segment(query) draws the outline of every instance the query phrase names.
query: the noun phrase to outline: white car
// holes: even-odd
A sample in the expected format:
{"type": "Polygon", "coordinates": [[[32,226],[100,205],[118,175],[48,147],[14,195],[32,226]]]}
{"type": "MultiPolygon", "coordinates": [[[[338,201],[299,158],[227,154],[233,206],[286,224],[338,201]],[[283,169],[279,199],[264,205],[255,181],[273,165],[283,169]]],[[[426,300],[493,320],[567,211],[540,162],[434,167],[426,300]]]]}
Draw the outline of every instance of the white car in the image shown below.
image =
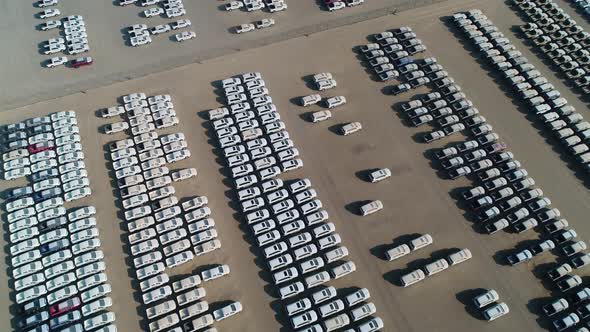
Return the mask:
{"type": "Polygon", "coordinates": [[[152,41],[151,37],[150,36],[142,35],[144,36],[131,37],[130,40],[130,44],[134,47],[150,44],[152,41]]]}
{"type": "Polygon", "coordinates": [[[387,168],[382,168],[384,169],[379,169],[374,171],[370,173],[369,177],[372,183],[378,182],[388,178],[391,177],[391,171],[387,168]]]}
{"type": "Polygon", "coordinates": [[[273,1],[269,3],[267,0],[267,8],[270,13],[272,13],[285,10],[288,8],[287,4],[283,1],[273,1]]]}
{"type": "Polygon", "coordinates": [[[318,111],[311,113],[310,118],[313,123],[315,123],[327,120],[331,118],[332,117],[332,113],[330,111],[326,110],[321,110],[323,111],[318,111]]]}
{"type": "Polygon", "coordinates": [[[66,202],[70,202],[79,199],[81,199],[87,196],[90,196],[92,192],[90,188],[88,187],[83,187],[71,191],[64,194],[64,199],[66,202]]]}
{"type": "Polygon", "coordinates": [[[213,312],[213,316],[216,321],[220,321],[236,314],[242,311],[242,307],[241,303],[236,301],[213,312]]]}
{"type": "Polygon", "coordinates": [[[344,2],[340,1],[335,1],[337,2],[333,2],[327,5],[328,10],[330,11],[334,11],[342,9],[346,7],[346,5],[344,2]]]}
{"type": "Polygon", "coordinates": [[[88,44],[75,44],[68,47],[68,53],[72,55],[87,52],[90,50],[88,44]]]}
{"type": "Polygon", "coordinates": [[[185,31],[175,35],[176,40],[179,42],[181,42],[186,41],[191,39],[196,38],[196,33],[193,31],[185,31]]]}
{"type": "Polygon", "coordinates": [[[333,79],[329,79],[325,80],[321,80],[316,83],[317,87],[318,90],[321,91],[331,89],[337,86],[337,82],[333,79]]]}
{"type": "Polygon", "coordinates": [[[55,20],[49,20],[39,26],[42,31],[45,31],[60,27],[62,25],[61,21],[55,20]]]}
{"type": "Polygon", "coordinates": [[[275,24],[275,20],[266,18],[255,22],[255,25],[257,29],[260,29],[267,28],[274,25],[275,24]]]}
{"type": "Polygon", "coordinates": [[[153,35],[156,35],[164,33],[171,31],[171,27],[167,24],[162,24],[155,26],[150,29],[150,33],[153,35]]]}
{"type": "Polygon", "coordinates": [[[248,24],[242,24],[238,26],[235,27],[235,33],[239,34],[249,32],[255,30],[255,25],[250,23],[246,23],[248,24]]]}
{"type": "Polygon", "coordinates": [[[346,0],[346,5],[350,7],[359,5],[364,3],[364,0],[346,0]]]}
{"type": "Polygon", "coordinates": [[[347,102],[346,98],[343,96],[334,96],[336,97],[327,98],[325,102],[327,107],[330,109],[331,109],[344,104],[347,102]]]}
{"type": "Polygon", "coordinates": [[[159,7],[152,7],[154,8],[145,9],[143,13],[146,18],[157,16],[158,16],[164,13],[164,9],[159,7]]]}
{"type": "Polygon", "coordinates": [[[129,124],[126,122],[117,122],[113,123],[104,125],[103,129],[104,133],[109,134],[114,134],[125,130],[129,128],[129,124]]]}
{"type": "Polygon", "coordinates": [[[46,55],[52,54],[65,51],[66,50],[66,46],[63,44],[51,44],[47,46],[46,46],[43,51],[46,55]]]}
{"type": "Polygon", "coordinates": [[[63,56],[61,57],[54,57],[48,60],[46,64],[46,66],[47,68],[51,68],[65,64],[68,60],[67,57],[63,57],[63,56]]]}
{"type": "Polygon", "coordinates": [[[230,273],[230,269],[228,265],[222,265],[217,267],[206,270],[201,272],[201,278],[204,282],[219,278],[230,273]]]}
{"type": "Polygon", "coordinates": [[[191,21],[187,19],[182,19],[175,22],[172,22],[170,25],[173,30],[175,30],[191,26],[191,21]]]}
{"type": "Polygon", "coordinates": [[[58,4],[58,0],[41,0],[37,1],[37,6],[40,8],[42,8],[56,5],[58,4]]]}
{"type": "Polygon", "coordinates": [[[47,9],[39,13],[39,18],[44,19],[61,15],[61,12],[57,9],[47,9]]]}
{"type": "Polygon", "coordinates": [[[244,3],[241,1],[233,1],[231,2],[226,4],[225,6],[225,10],[227,11],[231,11],[239,9],[243,7],[244,7],[244,3]]]}

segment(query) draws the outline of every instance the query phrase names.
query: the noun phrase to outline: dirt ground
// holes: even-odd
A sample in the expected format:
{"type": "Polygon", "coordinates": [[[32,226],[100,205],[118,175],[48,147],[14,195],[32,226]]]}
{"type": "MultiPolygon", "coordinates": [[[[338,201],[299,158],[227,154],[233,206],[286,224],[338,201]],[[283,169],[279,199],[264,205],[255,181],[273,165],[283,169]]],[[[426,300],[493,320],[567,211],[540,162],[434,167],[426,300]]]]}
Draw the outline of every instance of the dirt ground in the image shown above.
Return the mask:
{"type": "MultiPolygon", "coordinates": [[[[581,239],[586,239],[590,229],[585,221],[590,202],[590,195],[578,170],[570,168],[570,164],[540,128],[532,125],[522,108],[495,77],[463,45],[441,18],[465,9],[480,8],[580,111],[588,111],[519,40],[511,35],[511,28],[522,21],[501,1],[461,1],[457,0],[409,11],[274,44],[87,91],[1,113],[2,123],[9,123],[54,111],[72,109],[77,111],[94,195],[83,202],[97,206],[100,232],[119,329],[131,332],[140,330],[139,318],[124,247],[125,227],[119,218],[103,145],[124,135],[107,136],[98,132],[105,121],[94,116],[97,110],[114,104],[117,97],[141,90],[149,95],[171,93],[181,124],[170,131],[185,133],[193,157],[173,167],[196,167],[200,175],[175,187],[179,198],[197,195],[207,195],[223,248],[170,271],[170,276],[199,271],[210,264],[227,263],[232,271],[229,276],[205,285],[209,303],[235,299],[243,303],[244,311],[239,315],[215,325],[222,331],[278,331],[284,322],[265,274],[230,202],[231,194],[208,134],[203,112],[219,106],[221,100],[214,92],[214,81],[249,71],[260,71],[305,165],[287,177],[309,177],[358,269],[354,274],[330,284],[340,288],[367,287],[388,331],[541,331],[549,323],[539,315],[539,307],[556,291],[541,282],[540,277],[556,257],[548,253],[526,264],[510,267],[504,264],[506,254],[538,238],[537,232],[529,232],[519,235],[501,232],[490,236],[477,233],[468,214],[456,200],[456,194],[470,183],[465,179],[452,181],[441,178],[429,159],[432,149],[448,144],[449,139],[426,145],[416,140],[423,130],[405,127],[395,105],[412,97],[414,92],[393,96],[382,93],[389,85],[372,80],[355,51],[356,46],[367,43],[367,35],[409,24],[475,104],[554,204],[577,231],[581,239]],[[295,98],[312,93],[305,78],[322,71],[331,72],[339,83],[336,89],[323,92],[322,96],[345,95],[349,103],[334,111],[332,120],[312,125],[303,119],[307,113],[321,108],[317,106],[304,109],[294,103],[295,98]],[[420,267],[454,248],[470,248],[474,259],[408,288],[398,286],[399,276],[408,269],[420,267]],[[510,314],[492,323],[485,322],[472,308],[470,301],[480,288],[493,288],[510,307],[510,314]],[[391,263],[380,259],[385,247],[424,232],[433,235],[434,245],[391,263]],[[369,217],[360,217],[353,212],[359,201],[381,199],[385,210],[369,217]],[[389,167],[394,175],[378,185],[368,183],[363,179],[367,169],[389,167]],[[334,128],[349,121],[362,121],[363,131],[347,137],[336,134],[334,128]]],[[[6,275],[0,275],[0,292],[8,293],[6,275]]],[[[1,322],[9,322],[8,310],[0,310],[1,322]]],[[[0,189],[19,185],[14,181],[2,183],[0,189]]],[[[2,302],[0,308],[8,308],[10,302],[2,302]]],[[[585,271],[575,271],[585,277],[585,271]]]]}

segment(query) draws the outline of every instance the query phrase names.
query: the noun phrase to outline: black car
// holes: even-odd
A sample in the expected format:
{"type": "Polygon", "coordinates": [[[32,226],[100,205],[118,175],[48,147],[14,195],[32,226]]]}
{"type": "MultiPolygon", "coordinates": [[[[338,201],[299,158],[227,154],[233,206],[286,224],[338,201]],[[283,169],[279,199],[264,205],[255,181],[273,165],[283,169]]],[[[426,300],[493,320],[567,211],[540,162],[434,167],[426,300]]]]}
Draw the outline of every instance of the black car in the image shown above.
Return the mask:
{"type": "Polygon", "coordinates": [[[38,125],[40,126],[36,126],[29,129],[29,133],[30,135],[34,135],[53,131],[53,127],[50,125],[38,125]]]}
{"type": "Polygon", "coordinates": [[[29,145],[27,140],[23,140],[25,139],[21,140],[15,141],[5,144],[3,147],[3,152],[8,152],[14,150],[25,148],[29,145]]]}
{"type": "Polygon", "coordinates": [[[42,310],[47,306],[47,302],[45,298],[46,297],[40,297],[29,302],[18,306],[16,311],[18,315],[29,315],[38,312],[42,310]]]}
{"type": "Polygon", "coordinates": [[[7,143],[16,141],[20,140],[24,140],[28,137],[26,133],[22,131],[16,131],[8,134],[4,137],[4,141],[7,143]]]}
{"type": "Polygon", "coordinates": [[[59,187],[56,187],[49,189],[38,192],[33,195],[33,198],[35,202],[39,202],[45,200],[60,196],[62,195],[62,189],[59,187]]]}
{"type": "Polygon", "coordinates": [[[49,315],[47,311],[41,311],[25,318],[17,322],[17,328],[21,329],[30,328],[39,325],[48,319],[49,319],[49,315]]]}
{"type": "Polygon", "coordinates": [[[45,256],[58,251],[64,248],[70,247],[70,243],[68,239],[61,239],[56,241],[41,245],[39,248],[41,255],[45,256]]]}
{"type": "Polygon", "coordinates": [[[57,228],[66,226],[68,222],[67,218],[64,215],[60,217],[48,220],[38,225],[39,231],[49,231],[57,228]]]}
{"type": "Polygon", "coordinates": [[[25,124],[21,122],[22,123],[17,123],[4,126],[3,128],[3,132],[5,133],[9,133],[17,131],[21,131],[26,129],[26,125],[25,124]]]}
{"type": "Polygon", "coordinates": [[[36,182],[55,177],[59,176],[59,174],[58,169],[54,167],[40,172],[34,173],[31,178],[33,182],[36,182]]]}
{"type": "Polygon", "coordinates": [[[5,193],[5,200],[9,201],[10,200],[16,200],[16,199],[32,195],[33,191],[32,187],[28,186],[24,186],[26,187],[21,187],[13,188],[9,190],[5,193]]]}

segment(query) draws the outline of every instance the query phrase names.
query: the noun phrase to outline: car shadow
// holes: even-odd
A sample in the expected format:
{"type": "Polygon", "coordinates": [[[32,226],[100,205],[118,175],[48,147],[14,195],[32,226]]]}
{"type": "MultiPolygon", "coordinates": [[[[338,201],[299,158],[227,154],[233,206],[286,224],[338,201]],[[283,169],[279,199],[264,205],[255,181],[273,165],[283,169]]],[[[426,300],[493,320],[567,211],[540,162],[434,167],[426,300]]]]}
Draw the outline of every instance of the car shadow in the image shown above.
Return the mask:
{"type": "Polygon", "coordinates": [[[360,208],[364,205],[371,202],[371,200],[360,200],[362,201],[357,201],[349,203],[345,205],[345,209],[349,212],[354,215],[360,216],[363,214],[360,212],[360,208]]]}
{"type": "Polygon", "coordinates": [[[473,299],[477,296],[481,295],[487,291],[487,289],[481,288],[477,288],[475,289],[470,289],[464,290],[455,294],[455,298],[464,305],[464,308],[467,313],[474,318],[480,320],[484,320],[484,319],[481,313],[481,309],[476,308],[475,304],[473,303],[473,299]]]}

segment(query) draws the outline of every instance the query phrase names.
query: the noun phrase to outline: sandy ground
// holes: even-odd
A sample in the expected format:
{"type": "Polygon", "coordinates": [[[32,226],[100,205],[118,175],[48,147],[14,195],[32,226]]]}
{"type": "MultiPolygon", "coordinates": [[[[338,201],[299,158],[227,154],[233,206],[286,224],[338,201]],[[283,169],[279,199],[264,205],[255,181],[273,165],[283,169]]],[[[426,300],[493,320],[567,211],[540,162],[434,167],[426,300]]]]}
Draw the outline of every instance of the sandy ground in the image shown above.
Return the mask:
{"type": "MultiPolygon", "coordinates": [[[[62,12],[62,17],[70,15],[83,15],[85,22],[91,50],[83,56],[93,56],[94,62],[93,66],[77,69],[63,67],[48,69],[40,65],[50,57],[39,53],[40,43],[59,34],[58,30],[41,31],[36,27],[44,21],[35,17],[42,10],[32,6],[32,1],[17,2],[11,1],[0,1],[0,39],[3,43],[4,57],[0,67],[0,76],[4,78],[0,88],[0,110],[5,110],[126,80],[200,61],[210,58],[283,40],[374,17],[385,15],[396,8],[405,8],[436,2],[442,0],[368,0],[364,5],[332,13],[323,9],[320,0],[288,1],[289,10],[277,13],[236,11],[228,12],[222,9],[227,1],[214,0],[202,1],[183,1],[187,12],[183,18],[192,20],[192,29],[199,37],[183,44],[174,41],[172,32],[154,36],[151,45],[136,48],[126,45],[127,37],[126,28],[134,24],[145,24],[149,27],[174,21],[161,17],[144,18],[142,13],[145,7],[134,5],[123,7],[116,5],[117,0],[94,1],[90,0],[62,0],[56,8],[62,12]],[[268,17],[274,18],[277,24],[271,29],[239,35],[232,33],[236,25],[253,22],[268,17]]],[[[67,57],[72,59],[83,55],[67,57]]]]}
{"type": "MultiPolygon", "coordinates": [[[[209,303],[239,299],[246,309],[239,315],[216,325],[222,331],[278,331],[284,318],[275,316],[278,307],[247,236],[242,230],[228,197],[229,189],[207,136],[206,121],[200,116],[203,111],[220,106],[211,82],[247,71],[260,71],[306,166],[288,177],[310,177],[357,267],[357,272],[332,284],[337,287],[368,287],[388,331],[493,331],[538,331],[547,327],[547,321],[539,317],[539,308],[549,296],[559,294],[537,279],[556,258],[548,253],[516,268],[503,265],[505,255],[537,238],[537,233],[481,235],[474,231],[469,217],[453,198],[458,189],[470,185],[465,179],[455,181],[443,180],[427,159],[431,149],[447,144],[447,140],[429,145],[415,142],[415,137],[422,131],[404,126],[393,105],[411,98],[411,92],[393,98],[380,92],[388,85],[371,80],[353,49],[367,42],[367,35],[403,25],[410,25],[489,121],[542,189],[584,240],[590,232],[586,219],[590,196],[583,182],[561,157],[561,151],[548,143],[542,131],[532,126],[511,95],[504,91],[485,66],[481,66],[440,18],[464,9],[481,8],[506,35],[520,20],[503,2],[476,0],[450,2],[403,13],[403,17],[388,16],[219,58],[132,80],[1,113],[4,124],[32,116],[65,109],[77,109],[94,195],[86,201],[98,207],[100,236],[105,254],[119,328],[124,331],[140,331],[139,317],[123,248],[125,241],[122,222],[118,215],[103,148],[110,141],[124,137],[99,134],[98,129],[105,121],[94,116],[96,110],[113,104],[118,96],[139,90],[148,94],[171,93],[182,123],[174,130],[186,133],[192,157],[177,167],[195,166],[200,172],[197,178],[176,186],[180,197],[207,194],[223,248],[169,272],[174,275],[197,271],[210,264],[228,263],[233,271],[228,277],[205,285],[209,303]],[[312,92],[303,77],[322,71],[332,72],[338,82],[338,88],[321,95],[345,95],[350,103],[334,111],[334,119],[316,126],[301,119],[305,114],[318,108],[303,109],[293,104],[292,99],[312,92]],[[474,256],[472,260],[406,289],[397,285],[398,276],[408,268],[416,268],[447,253],[450,248],[470,248],[474,256]],[[495,288],[511,310],[511,314],[492,323],[483,322],[466,304],[479,288],[495,288]],[[434,245],[391,264],[378,258],[384,247],[416,233],[430,233],[434,238],[434,245]],[[379,214],[363,218],[351,213],[357,201],[380,198],[386,207],[379,214]],[[384,183],[370,184],[362,180],[363,170],[388,166],[395,174],[384,183]],[[333,133],[335,125],[351,121],[362,121],[364,129],[359,134],[343,137],[333,133]],[[308,50],[313,56],[304,57],[292,50],[308,50]]],[[[510,39],[580,111],[587,112],[584,105],[560,86],[561,82],[516,38],[510,39]]],[[[6,275],[1,275],[0,292],[8,294],[6,275]]],[[[2,322],[9,322],[8,310],[0,310],[2,322]]],[[[9,302],[3,301],[0,309],[8,309],[9,302]]],[[[2,183],[2,188],[19,184],[2,183]]],[[[575,271],[585,277],[585,271],[575,271]]]]}

